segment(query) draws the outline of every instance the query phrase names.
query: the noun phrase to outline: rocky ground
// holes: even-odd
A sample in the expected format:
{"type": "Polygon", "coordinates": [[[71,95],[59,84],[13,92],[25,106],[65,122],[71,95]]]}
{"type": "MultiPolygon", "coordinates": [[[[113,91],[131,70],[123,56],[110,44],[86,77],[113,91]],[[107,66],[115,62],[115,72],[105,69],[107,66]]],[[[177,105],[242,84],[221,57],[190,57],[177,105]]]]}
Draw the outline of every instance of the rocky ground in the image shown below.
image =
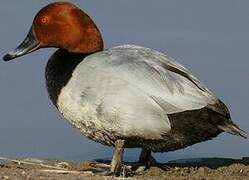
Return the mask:
{"type": "Polygon", "coordinates": [[[99,161],[97,165],[96,162],[85,162],[79,163],[45,160],[32,159],[18,160],[12,160],[4,158],[0,158],[0,179],[19,179],[17,180],[26,179],[62,180],[67,179],[73,180],[80,179],[88,180],[121,179],[163,179],[170,180],[174,179],[179,180],[206,179],[223,180],[221,179],[230,180],[249,180],[249,158],[244,158],[239,160],[235,159],[212,158],[189,160],[174,161],[164,164],[160,164],[144,171],[142,167],[134,163],[126,163],[127,168],[120,177],[102,176],[98,174],[109,167],[109,162],[105,161],[99,161]]]}

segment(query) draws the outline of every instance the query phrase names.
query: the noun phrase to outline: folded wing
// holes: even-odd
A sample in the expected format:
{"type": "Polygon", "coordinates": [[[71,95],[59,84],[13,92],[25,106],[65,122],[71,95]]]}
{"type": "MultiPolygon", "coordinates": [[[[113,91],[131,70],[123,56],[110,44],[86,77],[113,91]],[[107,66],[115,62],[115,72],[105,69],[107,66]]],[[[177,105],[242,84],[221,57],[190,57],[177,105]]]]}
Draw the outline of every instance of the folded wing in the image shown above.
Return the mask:
{"type": "Polygon", "coordinates": [[[136,136],[148,139],[160,139],[162,134],[170,130],[171,126],[167,115],[188,110],[200,109],[209,105],[217,103],[217,98],[196,78],[185,68],[165,55],[156,51],[146,48],[130,45],[123,45],[87,57],[76,69],[73,75],[75,77],[74,84],[80,88],[82,106],[88,105],[92,111],[94,111],[99,120],[98,124],[103,128],[117,132],[123,136],[131,137],[136,136]]]}

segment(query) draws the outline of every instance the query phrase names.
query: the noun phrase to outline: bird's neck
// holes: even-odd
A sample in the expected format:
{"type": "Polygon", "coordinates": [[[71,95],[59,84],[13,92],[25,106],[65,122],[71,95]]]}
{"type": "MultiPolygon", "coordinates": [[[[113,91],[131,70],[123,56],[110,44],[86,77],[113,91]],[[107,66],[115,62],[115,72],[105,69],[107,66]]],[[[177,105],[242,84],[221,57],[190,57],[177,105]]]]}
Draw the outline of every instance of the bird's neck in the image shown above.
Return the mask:
{"type": "Polygon", "coordinates": [[[89,55],[90,54],[81,54],[68,52],[67,50],[62,49],[58,49],[50,58],[46,66],[46,70],[45,74],[46,78],[46,84],[49,96],[55,106],[57,104],[57,100],[62,88],[67,85],[67,84],[71,78],[74,71],[78,64],[83,61],[85,57],[89,55]]]}

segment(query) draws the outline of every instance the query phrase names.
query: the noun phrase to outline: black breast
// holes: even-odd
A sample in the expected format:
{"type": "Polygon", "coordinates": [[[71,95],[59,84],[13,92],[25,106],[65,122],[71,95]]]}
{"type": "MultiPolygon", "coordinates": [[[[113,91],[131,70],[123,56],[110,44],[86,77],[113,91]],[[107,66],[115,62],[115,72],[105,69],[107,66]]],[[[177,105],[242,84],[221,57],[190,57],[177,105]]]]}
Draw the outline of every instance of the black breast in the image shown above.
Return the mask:
{"type": "Polygon", "coordinates": [[[69,53],[68,51],[61,49],[59,49],[51,56],[47,64],[46,69],[45,75],[46,77],[46,84],[49,96],[55,106],[57,106],[57,100],[61,90],[68,82],[72,76],[72,74],[77,65],[84,60],[84,58],[89,54],[81,54],[69,53]]]}

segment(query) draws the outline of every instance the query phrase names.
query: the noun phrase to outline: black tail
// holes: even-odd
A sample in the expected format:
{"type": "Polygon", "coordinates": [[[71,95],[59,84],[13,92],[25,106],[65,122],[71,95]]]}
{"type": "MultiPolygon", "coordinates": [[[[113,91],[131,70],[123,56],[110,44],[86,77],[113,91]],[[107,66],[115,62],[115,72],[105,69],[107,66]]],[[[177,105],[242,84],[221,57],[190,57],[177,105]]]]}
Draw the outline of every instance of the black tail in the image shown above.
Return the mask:
{"type": "Polygon", "coordinates": [[[231,124],[223,125],[219,125],[218,127],[222,130],[228,133],[235,135],[240,136],[246,139],[247,139],[247,133],[243,130],[241,129],[236,125],[232,123],[231,124]]]}

